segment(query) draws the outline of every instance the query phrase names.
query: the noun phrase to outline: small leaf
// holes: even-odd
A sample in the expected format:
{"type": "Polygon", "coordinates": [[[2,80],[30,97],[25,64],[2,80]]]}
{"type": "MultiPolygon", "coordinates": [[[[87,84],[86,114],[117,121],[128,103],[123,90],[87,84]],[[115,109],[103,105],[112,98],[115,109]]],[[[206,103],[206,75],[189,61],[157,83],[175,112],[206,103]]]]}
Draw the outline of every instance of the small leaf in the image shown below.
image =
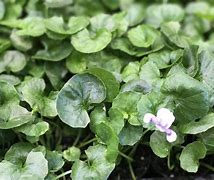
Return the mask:
{"type": "Polygon", "coordinates": [[[164,133],[157,131],[155,131],[155,133],[154,131],[150,137],[150,145],[152,150],[155,154],[161,158],[164,158],[168,156],[170,152],[171,148],[171,144],[166,140],[166,135],[164,133]]]}
{"type": "Polygon", "coordinates": [[[87,125],[90,121],[87,111],[90,104],[95,103],[101,103],[106,97],[106,91],[105,87],[101,81],[95,76],[90,74],[84,73],[86,74],[79,74],[72,77],[64,86],[60,91],[57,98],[57,111],[59,116],[62,121],[72,127],[81,127],[83,128],[87,126],[87,125]]]}
{"type": "Polygon", "coordinates": [[[74,161],[79,160],[81,153],[80,149],[74,146],[71,147],[63,151],[63,157],[68,161],[74,161]]]}
{"type": "Polygon", "coordinates": [[[179,160],[180,160],[180,164],[182,168],[188,172],[196,173],[198,170],[199,164],[199,160],[204,158],[206,154],[206,146],[205,148],[204,144],[199,141],[195,141],[195,142],[188,144],[182,151],[179,160]]]}
{"type": "Polygon", "coordinates": [[[83,30],[72,36],[71,41],[72,44],[76,50],[81,52],[84,53],[94,53],[102,50],[110,43],[111,39],[111,33],[105,29],[101,29],[94,33],[95,32],[90,32],[86,29],[83,30]]]}
{"type": "Polygon", "coordinates": [[[214,113],[209,113],[211,114],[208,114],[200,119],[201,120],[195,121],[191,121],[191,122],[180,127],[179,126],[179,130],[183,133],[188,134],[198,134],[204,132],[213,127],[214,127],[214,113]]]}
{"type": "Polygon", "coordinates": [[[120,87],[119,83],[116,79],[114,75],[110,72],[104,69],[98,68],[91,68],[86,71],[86,72],[91,74],[95,76],[101,80],[105,86],[106,88],[106,101],[107,101],[111,102],[117,95],[119,93],[119,89],[120,87]]]}
{"type": "Polygon", "coordinates": [[[62,168],[64,164],[64,161],[62,157],[62,154],[58,153],[60,152],[55,151],[51,151],[47,150],[46,154],[46,158],[48,162],[48,167],[49,171],[54,172],[56,172],[62,168]]]}
{"type": "Polygon", "coordinates": [[[138,47],[142,47],[146,48],[152,45],[158,36],[160,36],[160,33],[155,29],[154,28],[147,25],[140,25],[128,31],[128,37],[132,44],[138,47]]]}

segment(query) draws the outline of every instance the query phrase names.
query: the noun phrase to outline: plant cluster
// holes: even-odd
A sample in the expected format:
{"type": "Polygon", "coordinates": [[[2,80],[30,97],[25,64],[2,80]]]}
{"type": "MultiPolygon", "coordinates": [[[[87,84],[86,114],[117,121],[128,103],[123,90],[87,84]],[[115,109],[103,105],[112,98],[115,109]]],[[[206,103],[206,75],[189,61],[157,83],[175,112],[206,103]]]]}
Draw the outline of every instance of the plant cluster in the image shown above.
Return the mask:
{"type": "MultiPolygon", "coordinates": [[[[135,169],[131,166],[135,163],[134,154],[139,146],[149,146],[154,154],[161,158],[166,158],[170,169],[180,166],[184,171],[197,173],[201,159],[214,154],[214,45],[214,4],[212,0],[206,1],[189,2],[178,0],[167,1],[129,0],[0,0],[0,161],[0,180],[50,180],[70,178],[74,180],[103,180],[108,178],[115,168],[121,165],[121,161],[125,158],[133,179],[135,179],[135,169]]],[[[207,168],[214,170],[210,165],[204,164],[207,168]]]]}

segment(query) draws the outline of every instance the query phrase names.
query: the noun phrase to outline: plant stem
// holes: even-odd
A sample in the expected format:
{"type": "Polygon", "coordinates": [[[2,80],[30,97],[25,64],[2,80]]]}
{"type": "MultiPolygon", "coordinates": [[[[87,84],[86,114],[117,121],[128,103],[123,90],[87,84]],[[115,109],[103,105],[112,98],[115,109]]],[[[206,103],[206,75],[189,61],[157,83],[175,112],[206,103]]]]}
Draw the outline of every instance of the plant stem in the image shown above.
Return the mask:
{"type": "Polygon", "coordinates": [[[174,165],[171,165],[170,161],[171,157],[169,152],[167,159],[167,165],[169,170],[172,170],[174,167],[174,165]]]}
{"type": "Polygon", "coordinates": [[[129,161],[131,161],[132,163],[133,160],[134,159],[125,154],[119,151],[118,151],[120,155],[129,161]]]}
{"type": "Polygon", "coordinates": [[[214,172],[214,167],[210,165],[203,162],[200,162],[200,166],[201,165],[214,172]]]}
{"type": "Polygon", "coordinates": [[[80,144],[78,147],[79,148],[81,148],[97,140],[95,139],[97,138],[93,138],[85,142],[80,144]]]}
{"type": "Polygon", "coordinates": [[[72,170],[68,170],[70,171],[67,171],[57,176],[56,179],[60,179],[60,178],[65,176],[69,174],[71,174],[72,170]]]}
{"type": "Polygon", "coordinates": [[[82,133],[82,132],[81,128],[78,132],[77,136],[73,144],[73,146],[76,146],[77,142],[78,143],[82,133]]]}
{"type": "Polygon", "coordinates": [[[129,169],[133,180],[136,180],[136,176],[135,175],[130,161],[128,161],[129,169]]]}

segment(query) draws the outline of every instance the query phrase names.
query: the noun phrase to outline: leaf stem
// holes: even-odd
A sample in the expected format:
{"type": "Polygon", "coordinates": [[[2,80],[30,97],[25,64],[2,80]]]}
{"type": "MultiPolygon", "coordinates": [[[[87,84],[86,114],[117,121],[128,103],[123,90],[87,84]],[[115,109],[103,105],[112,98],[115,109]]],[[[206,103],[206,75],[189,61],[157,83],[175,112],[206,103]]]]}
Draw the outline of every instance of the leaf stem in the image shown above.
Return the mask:
{"type": "Polygon", "coordinates": [[[170,160],[171,160],[170,151],[167,158],[167,165],[169,170],[172,170],[174,167],[174,165],[171,165],[170,160]]]}
{"type": "Polygon", "coordinates": [[[97,138],[93,138],[85,142],[80,144],[78,147],[79,148],[81,148],[97,140],[95,139],[97,138]]]}
{"type": "Polygon", "coordinates": [[[134,161],[133,158],[132,158],[120,151],[118,151],[120,155],[129,161],[132,161],[130,162],[134,161]]]}
{"type": "Polygon", "coordinates": [[[134,172],[130,161],[128,161],[129,169],[133,180],[136,180],[136,177],[134,172]]]}
{"type": "Polygon", "coordinates": [[[72,170],[68,170],[70,171],[67,171],[57,176],[56,179],[59,179],[69,174],[71,174],[72,170]]]}
{"type": "Polygon", "coordinates": [[[82,132],[81,128],[78,132],[77,136],[72,146],[76,146],[79,141],[80,138],[82,133],[82,132]]]}
{"type": "Polygon", "coordinates": [[[200,162],[200,166],[201,165],[214,172],[214,167],[210,165],[203,162],[200,162]]]}

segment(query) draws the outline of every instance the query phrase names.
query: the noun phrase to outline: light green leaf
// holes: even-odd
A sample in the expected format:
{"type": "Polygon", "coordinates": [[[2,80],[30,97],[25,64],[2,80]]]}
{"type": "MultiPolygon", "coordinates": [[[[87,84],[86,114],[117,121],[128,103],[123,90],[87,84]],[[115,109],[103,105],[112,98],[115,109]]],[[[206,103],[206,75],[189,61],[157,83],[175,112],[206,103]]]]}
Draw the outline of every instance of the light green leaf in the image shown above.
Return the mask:
{"type": "Polygon", "coordinates": [[[106,156],[107,150],[105,146],[101,145],[97,145],[89,147],[86,151],[85,151],[88,158],[88,162],[90,162],[90,164],[87,163],[79,160],[74,163],[72,167],[72,173],[71,177],[73,180],[86,179],[84,180],[94,179],[99,180],[108,179],[108,178],[110,174],[113,170],[115,166],[115,164],[107,161],[106,156]]]}
{"type": "Polygon", "coordinates": [[[86,74],[79,74],[72,77],[64,86],[60,91],[57,98],[57,111],[59,116],[62,121],[72,127],[86,127],[87,125],[90,121],[87,111],[90,104],[95,103],[101,103],[106,97],[106,90],[104,84],[95,76],[90,74],[84,73],[86,74]]]}
{"type": "Polygon", "coordinates": [[[113,100],[112,107],[117,109],[121,111],[122,112],[125,119],[127,119],[130,124],[135,125],[141,125],[141,123],[139,121],[138,117],[137,104],[141,97],[142,96],[141,93],[133,92],[129,91],[131,92],[126,92],[118,94],[118,96],[113,100]]]}
{"type": "Polygon", "coordinates": [[[15,131],[21,132],[28,136],[31,136],[38,137],[46,133],[49,129],[49,124],[47,122],[41,121],[40,122],[32,123],[28,123],[16,128],[15,127],[15,131]]]}
{"type": "Polygon", "coordinates": [[[3,1],[0,1],[0,20],[4,17],[5,11],[5,6],[3,1]]]}
{"type": "Polygon", "coordinates": [[[45,20],[45,24],[46,28],[53,32],[65,35],[69,35],[74,34],[83,29],[89,24],[89,19],[87,17],[79,16],[75,17],[70,17],[68,23],[66,24],[63,19],[62,17],[60,17],[54,16],[50,18],[45,20]]]}
{"type": "Polygon", "coordinates": [[[101,80],[105,86],[106,88],[106,101],[107,101],[111,102],[117,95],[119,92],[120,85],[118,81],[116,79],[114,75],[110,72],[104,69],[100,68],[91,68],[86,71],[87,72],[95,76],[101,80]]]}
{"type": "Polygon", "coordinates": [[[0,81],[4,81],[9,83],[10,84],[14,86],[19,84],[21,81],[19,78],[13,75],[5,74],[1,74],[0,77],[0,81]]]}
{"type": "Polygon", "coordinates": [[[160,131],[155,131],[155,133],[154,131],[150,137],[150,144],[151,148],[155,155],[156,155],[161,158],[164,158],[168,156],[170,152],[171,148],[171,144],[166,140],[166,136],[165,133],[159,132],[160,131]]]}
{"type": "Polygon", "coordinates": [[[124,146],[127,145],[132,146],[140,140],[143,134],[143,128],[139,126],[132,126],[131,124],[127,123],[121,131],[119,135],[119,140],[120,144],[124,146]]]}
{"type": "Polygon", "coordinates": [[[66,41],[60,42],[62,41],[53,41],[47,40],[49,41],[43,41],[43,42],[45,49],[43,50],[38,50],[34,56],[31,57],[34,59],[49,61],[60,61],[64,59],[69,56],[72,50],[72,48],[70,44],[66,41]]]}
{"type": "Polygon", "coordinates": [[[146,18],[145,18],[147,23],[150,24],[155,27],[159,27],[162,23],[166,22],[175,21],[181,21],[184,17],[184,11],[179,5],[175,4],[164,4],[160,5],[152,5],[147,8],[146,13],[146,18]]]}
{"type": "Polygon", "coordinates": [[[182,151],[179,160],[180,160],[180,164],[182,168],[188,172],[196,173],[198,170],[199,164],[199,160],[204,158],[206,154],[206,146],[205,148],[204,144],[199,141],[195,141],[195,142],[188,144],[182,151]]]}
{"type": "Polygon", "coordinates": [[[84,53],[94,53],[102,50],[110,43],[111,39],[111,34],[108,30],[104,29],[101,29],[96,32],[90,32],[86,29],[83,30],[72,36],[71,41],[72,44],[76,50],[81,52],[84,53]]]}
{"type": "Polygon", "coordinates": [[[44,96],[45,84],[44,80],[39,78],[33,78],[29,80],[28,80],[25,82],[23,82],[23,86],[21,89],[24,101],[25,101],[30,105],[33,110],[33,111],[41,113],[41,115],[48,117],[53,117],[57,115],[56,108],[56,92],[54,92],[50,93],[48,97],[44,96]]]}
{"type": "Polygon", "coordinates": [[[67,149],[63,151],[63,158],[64,158],[68,161],[74,161],[79,160],[81,153],[80,149],[74,146],[70,147],[67,149]]]}
{"type": "Polygon", "coordinates": [[[204,116],[208,112],[209,108],[208,93],[206,89],[204,87],[202,83],[183,73],[176,73],[166,79],[161,89],[162,92],[167,95],[172,96],[176,106],[174,110],[175,116],[177,121],[182,124],[185,122],[193,121],[194,120],[204,116]]]}
{"type": "Polygon", "coordinates": [[[98,31],[100,29],[106,29],[111,32],[115,31],[117,27],[117,25],[115,21],[111,15],[105,14],[99,14],[95,16],[90,19],[90,21],[91,27],[93,31],[98,31]]]}
{"type": "Polygon", "coordinates": [[[199,120],[195,121],[193,121],[180,127],[179,126],[179,130],[183,133],[188,134],[198,134],[204,132],[213,127],[214,127],[214,113],[210,113],[203,117],[199,120]]]}
{"type": "Polygon", "coordinates": [[[129,80],[139,79],[140,64],[137,60],[136,62],[129,62],[129,64],[123,69],[122,76],[123,81],[126,82],[131,81],[129,80]]]}
{"type": "Polygon", "coordinates": [[[21,71],[25,66],[27,62],[25,55],[18,51],[14,50],[9,50],[11,51],[7,51],[0,57],[2,60],[0,62],[0,72],[8,71],[17,72],[21,71]]]}
{"type": "Polygon", "coordinates": [[[62,154],[58,153],[60,152],[55,151],[51,151],[47,150],[46,155],[47,156],[45,156],[48,162],[48,168],[50,172],[56,172],[62,168],[64,164],[64,161],[62,157],[62,154]]]}
{"type": "Polygon", "coordinates": [[[147,48],[148,47],[152,45],[158,36],[160,36],[160,33],[154,28],[150,26],[146,25],[140,25],[128,31],[128,37],[131,42],[134,46],[147,48]]]}
{"type": "Polygon", "coordinates": [[[59,8],[67,6],[73,3],[73,0],[45,0],[45,5],[49,8],[59,8]]]}

